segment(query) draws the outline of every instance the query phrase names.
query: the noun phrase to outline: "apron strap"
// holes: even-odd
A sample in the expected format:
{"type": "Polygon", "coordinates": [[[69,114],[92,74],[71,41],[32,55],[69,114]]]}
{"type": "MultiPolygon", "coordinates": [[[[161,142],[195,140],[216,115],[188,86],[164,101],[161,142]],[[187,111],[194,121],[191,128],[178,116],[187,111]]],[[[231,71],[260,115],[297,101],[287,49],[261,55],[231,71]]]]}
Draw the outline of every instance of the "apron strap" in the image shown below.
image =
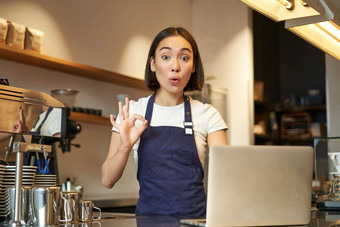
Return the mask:
{"type": "Polygon", "coordinates": [[[149,111],[146,111],[145,119],[148,121],[148,126],[150,126],[152,114],[153,112],[153,107],[155,96],[156,93],[153,93],[153,94],[150,98],[147,105],[147,110],[149,111]]]}
{"type": "Polygon", "coordinates": [[[191,113],[190,98],[188,96],[184,96],[184,109],[185,107],[184,115],[185,113],[184,120],[184,124],[185,134],[189,135],[193,134],[193,125],[191,113]]]}
{"type": "MultiPolygon", "coordinates": [[[[185,134],[190,135],[194,134],[193,133],[193,126],[191,112],[190,99],[188,96],[184,96],[184,126],[185,134]]],[[[145,113],[145,118],[148,122],[148,126],[150,126],[153,110],[155,95],[157,93],[153,93],[149,100],[148,99],[147,110],[150,110],[145,113]]]]}

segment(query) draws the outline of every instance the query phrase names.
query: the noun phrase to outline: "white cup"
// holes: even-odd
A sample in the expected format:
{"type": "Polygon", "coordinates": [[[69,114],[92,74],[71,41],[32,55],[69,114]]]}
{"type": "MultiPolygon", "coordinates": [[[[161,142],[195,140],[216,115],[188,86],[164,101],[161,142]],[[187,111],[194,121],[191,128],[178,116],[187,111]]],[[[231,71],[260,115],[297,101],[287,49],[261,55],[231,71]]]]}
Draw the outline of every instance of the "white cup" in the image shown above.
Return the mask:
{"type": "Polygon", "coordinates": [[[340,152],[331,152],[329,153],[328,154],[328,155],[336,169],[337,172],[340,173],[340,152]]]}

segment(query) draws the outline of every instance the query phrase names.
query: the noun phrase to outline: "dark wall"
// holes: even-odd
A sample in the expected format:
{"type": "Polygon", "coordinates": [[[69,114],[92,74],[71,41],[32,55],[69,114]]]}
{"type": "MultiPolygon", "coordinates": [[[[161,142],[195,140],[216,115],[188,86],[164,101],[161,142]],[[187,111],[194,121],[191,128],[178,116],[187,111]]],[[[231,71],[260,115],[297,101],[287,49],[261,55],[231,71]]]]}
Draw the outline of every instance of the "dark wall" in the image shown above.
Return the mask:
{"type": "Polygon", "coordinates": [[[299,97],[308,96],[308,90],[313,89],[319,89],[324,96],[325,92],[325,53],[294,34],[288,30],[284,28],[284,22],[275,22],[253,10],[253,24],[254,46],[254,79],[264,81],[264,101],[271,104],[278,103],[282,103],[283,99],[292,95],[299,97]]]}
{"type": "Polygon", "coordinates": [[[280,47],[279,45],[280,53],[280,68],[281,98],[294,94],[301,97],[307,95],[309,89],[319,89],[323,95],[325,92],[325,53],[310,44],[301,38],[284,28],[284,23],[281,23],[279,27],[280,47]]]}
{"type": "Polygon", "coordinates": [[[267,103],[272,103],[279,102],[280,98],[280,74],[278,61],[279,57],[279,44],[278,27],[276,23],[271,20],[267,19],[263,16],[255,11],[253,11],[253,31],[254,53],[254,79],[259,81],[263,81],[264,83],[263,101],[267,103]]]}

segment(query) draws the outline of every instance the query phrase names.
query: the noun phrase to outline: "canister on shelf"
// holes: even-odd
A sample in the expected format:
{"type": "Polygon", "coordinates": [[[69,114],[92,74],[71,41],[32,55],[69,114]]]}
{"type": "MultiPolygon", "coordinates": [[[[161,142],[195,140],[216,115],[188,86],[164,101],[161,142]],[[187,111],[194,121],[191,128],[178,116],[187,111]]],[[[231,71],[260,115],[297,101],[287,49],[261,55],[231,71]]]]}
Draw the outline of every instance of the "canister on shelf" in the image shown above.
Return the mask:
{"type": "Polygon", "coordinates": [[[25,31],[25,36],[24,49],[27,50],[31,50],[40,53],[42,52],[43,40],[44,36],[44,32],[41,31],[36,29],[30,28],[27,27],[25,31]]]}
{"type": "Polygon", "coordinates": [[[9,22],[8,25],[8,30],[6,38],[6,44],[14,48],[20,49],[24,49],[25,30],[26,28],[25,26],[14,22],[9,22]]]}
{"type": "Polygon", "coordinates": [[[0,43],[1,43],[5,44],[6,40],[7,33],[8,29],[8,23],[6,19],[2,18],[0,18],[0,43]]]}

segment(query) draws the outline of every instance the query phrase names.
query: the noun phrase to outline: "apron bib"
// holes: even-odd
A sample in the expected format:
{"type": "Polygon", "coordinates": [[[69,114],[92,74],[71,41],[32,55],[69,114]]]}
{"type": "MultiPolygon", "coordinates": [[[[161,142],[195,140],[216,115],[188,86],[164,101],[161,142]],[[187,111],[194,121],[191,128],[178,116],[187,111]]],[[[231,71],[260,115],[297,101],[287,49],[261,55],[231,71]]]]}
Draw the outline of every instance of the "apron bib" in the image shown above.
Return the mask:
{"type": "Polygon", "coordinates": [[[185,117],[184,128],[168,126],[160,126],[154,127],[150,125],[153,109],[155,94],[149,98],[145,117],[148,122],[148,126],[141,136],[138,151],[138,168],[137,177],[140,185],[139,198],[136,209],[136,215],[148,215],[152,214],[163,215],[172,215],[190,217],[204,218],[206,211],[206,195],[204,189],[203,182],[204,172],[198,156],[192,125],[191,110],[189,98],[184,97],[184,113],[185,117]]]}

